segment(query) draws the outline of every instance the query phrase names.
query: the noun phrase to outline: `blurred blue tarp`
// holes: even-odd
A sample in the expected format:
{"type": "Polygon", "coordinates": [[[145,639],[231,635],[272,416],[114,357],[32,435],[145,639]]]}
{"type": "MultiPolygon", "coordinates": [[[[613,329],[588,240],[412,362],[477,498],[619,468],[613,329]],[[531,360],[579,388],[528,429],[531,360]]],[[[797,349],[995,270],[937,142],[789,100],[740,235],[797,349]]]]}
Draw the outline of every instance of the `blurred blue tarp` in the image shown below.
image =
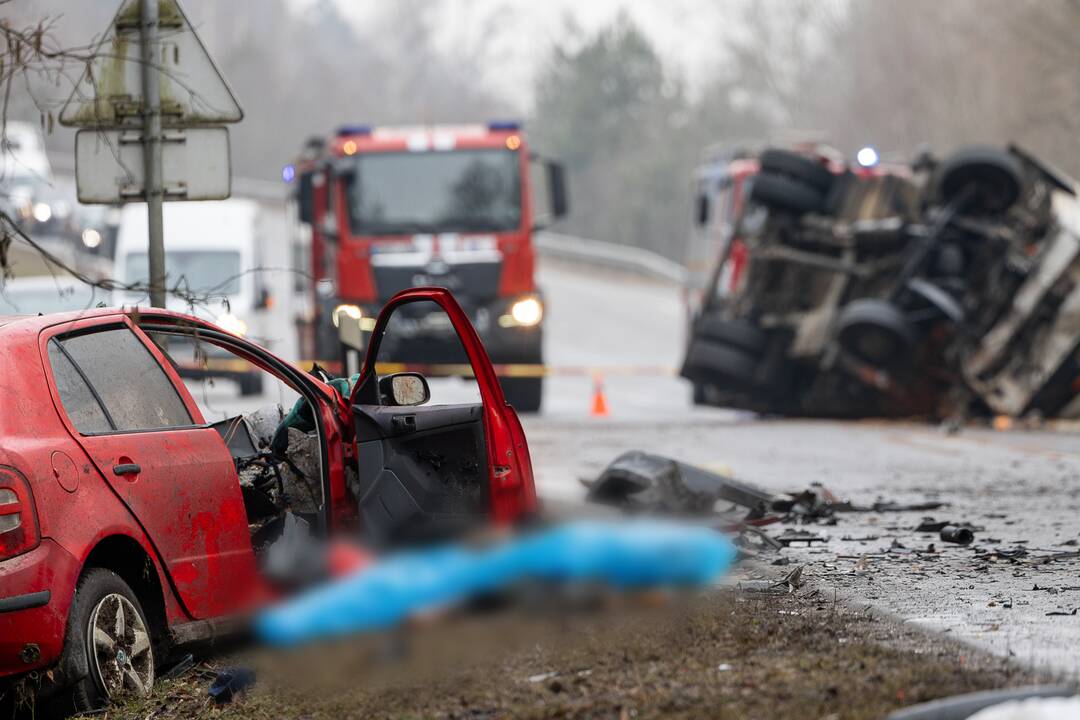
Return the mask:
{"type": "Polygon", "coordinates": [[[458,603],[476,595],[508,587],[523,581],[546,581],[559,583],[600,582],[617,589],[633,589],[696,586],[713,582],[729,568],[737,552],[731,540],[709,528],[659,521],[642,520],[629,522],[578,521],[482,547],[451,545],[391,555],[349,577],[312,590],[262,613],[256,620],[255,632],[262,641],[276,645],[294,645],[319,638],[388,628],[416,613],[458,603]]]}

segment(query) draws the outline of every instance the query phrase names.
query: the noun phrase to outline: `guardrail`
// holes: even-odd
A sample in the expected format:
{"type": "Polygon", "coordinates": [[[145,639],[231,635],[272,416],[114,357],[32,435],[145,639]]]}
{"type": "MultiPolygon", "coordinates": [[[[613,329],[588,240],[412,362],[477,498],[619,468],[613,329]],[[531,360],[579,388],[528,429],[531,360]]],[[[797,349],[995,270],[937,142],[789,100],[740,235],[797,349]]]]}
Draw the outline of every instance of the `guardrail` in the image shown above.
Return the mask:
{"type": "Polygon", "coordinates": [[[605,241],[577,237],[545,231],[537,234],[535,242],[537,250],[541,255],[596,267],[618,270],[680,285],[686,281],[687,269],[678,263],[649,250],[605,241]]]}

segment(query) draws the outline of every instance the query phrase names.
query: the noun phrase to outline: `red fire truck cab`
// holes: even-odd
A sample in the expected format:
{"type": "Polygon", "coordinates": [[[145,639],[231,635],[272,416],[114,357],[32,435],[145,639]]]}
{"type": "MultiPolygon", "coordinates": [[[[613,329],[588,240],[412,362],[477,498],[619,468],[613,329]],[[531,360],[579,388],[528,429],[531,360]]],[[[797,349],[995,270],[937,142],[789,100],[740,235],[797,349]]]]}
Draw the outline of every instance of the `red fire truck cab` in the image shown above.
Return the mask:
{"type": "MultiPolygon", "coordinates": [[[[342,356],[338,325],[358,321],[365,341],[377,309],[398,291],[418,285],[450,288],[467,313],[500,371],[500,381],[508,401],[520,412],[538,411],[542,396],[542,354],[543,299],[536,284],[533,234],[544,222],[565,215],[567,203],[562,166],[531,154],[519,124],[507,122],[482,125],[398,128],[343,126],[331,140],[310,139],[294,169],[286,167],[286,179],[294,181],[301,250],[307,275],[308,311],[300,322],[301,346],[309,357],[335,359],[342,356]],[[544,169],[547,206],[539,219],[533,196],[534,170],[544,169]]],[[[430,366],[456,362],[441,330],[415,317],[415,330],[394,349],[394,361],[430,366]]]]}

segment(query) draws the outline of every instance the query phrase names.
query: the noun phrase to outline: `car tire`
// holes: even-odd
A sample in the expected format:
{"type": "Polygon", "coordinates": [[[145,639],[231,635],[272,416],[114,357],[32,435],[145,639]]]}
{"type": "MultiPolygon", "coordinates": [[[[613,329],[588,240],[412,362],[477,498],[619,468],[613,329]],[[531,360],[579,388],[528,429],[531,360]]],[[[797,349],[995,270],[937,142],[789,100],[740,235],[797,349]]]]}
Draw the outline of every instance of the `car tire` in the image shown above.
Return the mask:
{"type": "Polygon", "coordinates": [[[825,199],[822,192],[800,181],[778,174],[761,173],[753,177],[750,188],[750,199],[769,208],[800,213],[823,212],[825,199]]]}
{"type": "Polygon", "coordinates": [[[152,689],[154,680],[153,640],[149,623],[137,597],[131,589],[118,575],[104,568],[90,568],[83,574],[77,585],[68,618],[65,643],[60,662],[62,676],[74,682],[54,699],[50,709],[66,714],[96,711],[105,706],[112,696],[126,689],[144,695],[152,689]]]}
{"type": "Polygon", "coordinates": [[[910,362],[917,340],[916,331],[897,307],[883,300],[871,299],[860,299],[850,303],[842,309],[837,320],[837,343],[851,356],[874,367],[889,369],[899,368],[910,362]]]}
{"type": "Polygon", "coordinates": [[[517,413],[537,413],[541,409],[543,390],[543,377],[505,377],[499,379],[506,400],[517,413]]]}
{"type": "Polygon", "coordinates": [[[714,314],[702,316],[695,326],[694,332],[695,336],[722,343],[732,345],[755,355],[763,352],[768,344],[768,335],[759,327],[744,320],[734,320],[724,319],[714,314]]]}
{"type": "Polygon", "coordinates": [[[774,148],[765,150],[761,153],[759,161],[762,172],[783,175],[802,182],[819,191],[823,194],[828,192],[833,183],[834,175],[824,165],[813,159],[792,151],[774,148]]]}
{"type": "Polygon", "coordinates": [[[996,147],[976,145],[962,148],[941,163],[935,172],[935,185],[938,199],[944,203],[949,203],[968,187],[973,187],[974,194],[962,210],[967,213],[986,214],[997,214],[1005,212],[1020,198],[1023,185],[1023,175],[1020,163],[1013,155],[996,147]]]}
{"type": "Polygon", "coordinates": [[[758,361],[754,356],[738,348],[701,339],[695,338],[689,346],[681,375],[695,382],[709,382],[713,384],[720,382],[732,382],[738,384],[755,384],[758,361]]]}

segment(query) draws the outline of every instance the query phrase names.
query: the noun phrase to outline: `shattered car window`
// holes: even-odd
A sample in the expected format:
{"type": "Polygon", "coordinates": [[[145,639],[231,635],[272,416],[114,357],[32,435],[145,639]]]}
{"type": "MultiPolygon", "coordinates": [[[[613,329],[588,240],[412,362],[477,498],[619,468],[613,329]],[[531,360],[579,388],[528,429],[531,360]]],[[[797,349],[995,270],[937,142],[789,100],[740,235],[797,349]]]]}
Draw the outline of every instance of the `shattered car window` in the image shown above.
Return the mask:
{"type": "Polygon", "coordinates": [[[117,431],[144,430],[192,425],[191,417],[172,384],[149,352],[132,332],[124,327],[104,331],[67,337],[61,340],[62,347],[97,393],[117,431]]]}
{"type": "Polygon", "coordinates": [[[60,348],[57,341],[53,339],[48,346],[49,358],[62,404],[71,421],[79,432],[86,433],[108,432],[112,427],[101,406],[97,401],[86,382],[75,367],[60,348]]]}

